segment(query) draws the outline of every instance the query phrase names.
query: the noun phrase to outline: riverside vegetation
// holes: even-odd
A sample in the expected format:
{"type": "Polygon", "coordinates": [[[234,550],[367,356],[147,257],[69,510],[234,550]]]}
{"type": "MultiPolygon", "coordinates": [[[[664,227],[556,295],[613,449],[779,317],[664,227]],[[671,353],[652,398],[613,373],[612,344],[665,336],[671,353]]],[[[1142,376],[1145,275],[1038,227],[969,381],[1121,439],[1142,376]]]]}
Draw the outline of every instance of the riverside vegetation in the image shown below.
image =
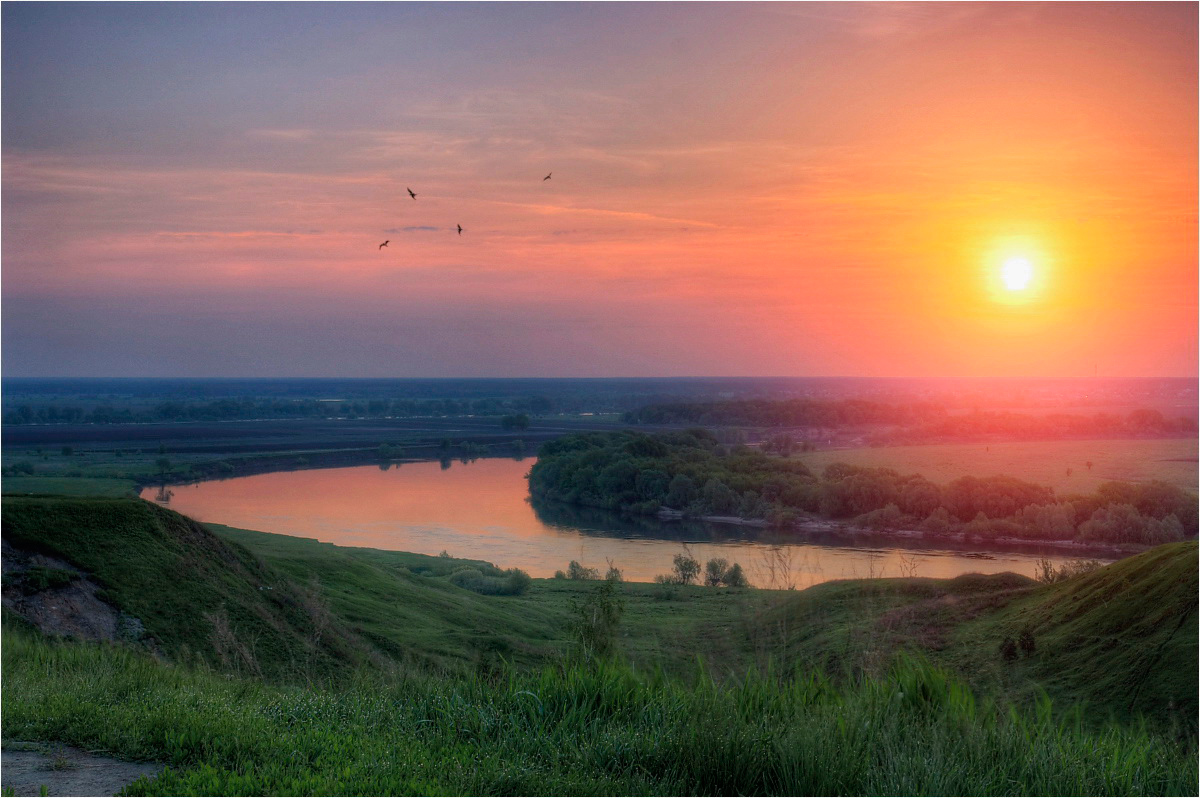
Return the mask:
{"type": "Polygon", "coordinates": [[[941,486],[917,474],[903,475],[892,469],[829,464],[818,477],[798,460],[776,457],[742,446],[725,446],[705,429],[649,435],[629,431],[572,435],[544,444],[530,474],[530,491],[535,497],[638,513],[655,513],[666,507],[693,516],[735,516],[785,527],[806,515],[843,520],[877,530],[919,529],[933,535],[963,534],[976,539],[1015,538],[1107,544],[1158,544],[1197,536],[1197,495],[1166,483],[1103,482],[1094,494],[1057,496],[1053,489],[1005,476],[985,477],[964,476],[941,486]]]}
{"type": "Polygon", "coordinates": [[[476,590],[477,577],[508,585],[513,575],[475,561],[332,546],[315,541],[200,525],[166,509],[133,499],[22,497],[3,502],[5,545],[63,558],[102,588],[104,598],[145,625],[139,639],[118,644],[48,639],[18,614],[4,611],[4,738],[55,741],[170,766],[156,781],[131,784],[128,794],[919,794],[1191,794],[1196,788],[1196,544],[1178,543],[1047,585],[1013,575],[843,581],[800,592],[623,583],[614,579],[530,580],[521,591],[476,590]]]}

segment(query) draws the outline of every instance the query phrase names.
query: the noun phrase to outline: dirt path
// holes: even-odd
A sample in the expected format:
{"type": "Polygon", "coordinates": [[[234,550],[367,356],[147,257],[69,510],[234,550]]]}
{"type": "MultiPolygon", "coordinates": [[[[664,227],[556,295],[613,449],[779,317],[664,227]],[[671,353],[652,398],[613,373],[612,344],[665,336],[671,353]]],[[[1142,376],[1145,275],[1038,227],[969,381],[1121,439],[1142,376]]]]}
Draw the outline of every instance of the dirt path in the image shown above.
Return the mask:
{"type": "Polygon", "coordinates": [[[0,755],[0,782],[6,794],[21,796],[114,796],[130,783],[141,777],[154,778],[162,769],[161,765],[153,763],[135,763],[91,754],[76,748],[56,744],[8,742],[0,755]]]}

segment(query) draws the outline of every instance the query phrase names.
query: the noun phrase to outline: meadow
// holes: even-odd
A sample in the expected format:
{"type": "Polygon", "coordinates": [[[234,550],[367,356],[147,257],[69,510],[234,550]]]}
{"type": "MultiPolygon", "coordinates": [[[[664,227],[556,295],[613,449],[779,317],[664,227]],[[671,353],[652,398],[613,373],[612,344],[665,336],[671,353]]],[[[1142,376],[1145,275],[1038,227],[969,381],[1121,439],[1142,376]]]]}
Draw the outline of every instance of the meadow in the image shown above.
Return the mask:
{"type": "Polygon", "coordinates": [[[945,444],[824,450],[792,455],[818,474],[833,462],[859,466],[892,468],[903,474],[917,473],[934,482],[944,483],[963,476],[1005,475],[1054,488],[1058,494],[1090,493],[1105,481],[1147,482],[1158,479],[1188,490],[1195,490],[1198,478],[1197,438],[1168,438],[1162,439],[1087,440],[945,444]]]}
{"type": "Polygon", "coordinates": [[[102,586],[105,599],[146,624],[140,644],[89,643],[43,637],[14,612],[4,611],[2,714],[5,740],[48,741],[170,766],[156,781],[132,783],[125,794],[953,794],[1190,795],[1195,789],[1196,543],[1171,544],[1062,582],[1044,585],[1016,575],[842,581],[799,592],[564,579],[532,580],[516,595],[493,595],[460,586],[462,572],[499,573],[485,562],[343,547],[303,539],[200,524],[136,498],[7,497],[3,507],[6,544],[65,558],[102,586]]]}
{"type": "Polygon", "coordinates": [[[1193,793],[1197,777],[1195,753],[1134,728],[1087,729],[1075,713],[1057,714],[1048,699],[1029,712],[1010,712],[976,696],[944,672],[913,660],[900,660],[886,676],[838,686],[817,673],[756,676],[728,686],[703,679],[687,684],[610,662],[575,663],[533,672],[449,679],[409,672],[389,679],[365,675],[337,687],[275,686],[157,662],[142,654],[100,646],[46,642],[16,631],[4,633],[4,733],[18,739],[54,739],[131,758],[166,762],[169,768],[154,781],[139,780],[125,789],[128,795],[318,794],[323,795],[469,795],[742,794],[771,795],[1180,795],[1193,793]]]}

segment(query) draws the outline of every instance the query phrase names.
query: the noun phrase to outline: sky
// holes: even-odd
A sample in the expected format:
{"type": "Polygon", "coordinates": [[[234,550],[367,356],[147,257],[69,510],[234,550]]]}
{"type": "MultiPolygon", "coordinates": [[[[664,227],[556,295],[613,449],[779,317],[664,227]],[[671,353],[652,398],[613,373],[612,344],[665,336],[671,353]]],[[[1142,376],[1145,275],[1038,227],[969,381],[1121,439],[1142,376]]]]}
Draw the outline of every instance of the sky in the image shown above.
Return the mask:
{"type": "Polygon", "coordinates": [[[1197,374],[1197,3],[23,3],[1,5],[0,363],[4,376],[387,377],[798,375],[883,376],[1189,376],[1197,374]]]}

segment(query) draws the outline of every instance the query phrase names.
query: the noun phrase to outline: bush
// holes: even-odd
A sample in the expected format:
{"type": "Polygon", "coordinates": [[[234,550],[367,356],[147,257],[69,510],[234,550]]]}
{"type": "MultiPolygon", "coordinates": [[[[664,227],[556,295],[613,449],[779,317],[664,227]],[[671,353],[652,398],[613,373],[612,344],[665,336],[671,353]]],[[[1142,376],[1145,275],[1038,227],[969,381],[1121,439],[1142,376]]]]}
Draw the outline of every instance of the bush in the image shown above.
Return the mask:
{"type": "Polygon", "coordinates": [[[80,576],[76,573],[61,569],[36,566],[31,568],[25,573],[21,592],[34,593],[49,589],[55,589],[64,587],[80,576]]]}
{"type": "Polygon", "coordinates": [[[674,567],[674,575],[680,585],[689,585],[696,580],[700,572],[700,565],[699,561],[692,557],[689,552],[685,548],[685,551],[675,555],[673,559],[674,567]]]}
{"type": "Polygon", "coordinates": [[[522,595],[528,591],[532,580],[524,571],[514,568],[503,571],[501,576],[485,575],[476,568],[466,567],[454,571],[449,577],[449,581],[459,587],[484,595],[522,595]]]}
{"type": "Polygon", "coordinates": [[[729,561],[723,558],[715,558],[708,561],[705,568],[704,582],[706,586],[715,587],[722,584],[729,569],[729,561]]]}
{"type": "Polygon", "coordinates": [[[1091,573],[1102,567],[1102,563],[1096,560],[1070,560],[1057,567],[1049,559],[1043,558],[1037,562],[1035,577],[1038,581],[1049,584],[1061,582],[1079,576],[1091,573]]]}
{"type": "Polygon", "coordinates": [[[594,580],[599,579],[599,573],[597,569],[583,566],[577,561],[573,560],[569,563],[566,574],[566,578],[574,580],[594,580]]]}
{"type": "Polygon", "coordinates": [[[854,519],[854,523],[867,528],[881,531],[886,530],[893,530],[913,525],[915,520],[901,511],[895,503],[890,503],[884,507],[858,516],[854,519]]]}
{"type": "Polygon", "coordinates": [[[574,630],[585,658],[610,659],[617,654],[617,627],[624,608],[624,601],[618,592],[618,582],[611,580],[604,580],[584,601],[573,605],[575,616],[574,630]]]}
{"type": "Polygon", "coordinates": [[[1141,543],[1158,544],[1183,540],[1185,536],[1184,528],[1175,515],[1168,515],[1160,520],[1140,513],[1137,508],[1129,504],[1113,504],[1096,510],[1089,520],[1079,525],[1079,538],[1083,540],[1114,543],[1141,543]]]}
{"type": "Polygon", "coordinates": [[[724,578],[724,582],[725,586],[733,588],[744,588],[749,586],[749,583],[740,564],[735,562],[730,567],[726,572],[724,578]]]}

